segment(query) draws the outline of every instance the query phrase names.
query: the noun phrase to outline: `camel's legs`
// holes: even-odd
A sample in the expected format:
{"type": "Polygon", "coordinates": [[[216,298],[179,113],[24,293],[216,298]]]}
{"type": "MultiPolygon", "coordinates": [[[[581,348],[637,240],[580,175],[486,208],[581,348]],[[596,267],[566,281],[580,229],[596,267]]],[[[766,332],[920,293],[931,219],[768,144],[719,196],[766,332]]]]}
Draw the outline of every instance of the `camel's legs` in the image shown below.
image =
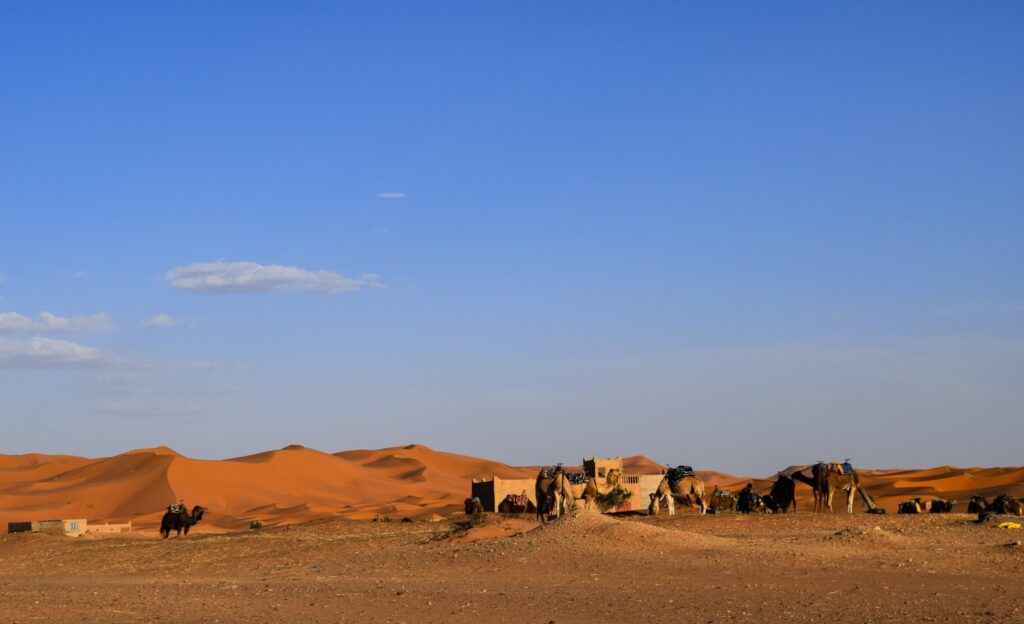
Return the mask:
{"type": "Polygon", "coordinates": [[[667,497],[668,515],[675,515],[675,504],[674,495],[670,494],[667,497]]]}
{"type": "Polygon", "coordinates": [[[851,486],[848,492],[848,496],[847,513],[853,514],[853,508],[854,498],[856,494],[857,490],[856,486],[851,484],[851,486]]]}
{"type": "Polygon", "coordinates": [[[829,487],[827,491],[826,500],[827,511],[832,514],[833,508],[833,504],[834,488],[829,487]]]}

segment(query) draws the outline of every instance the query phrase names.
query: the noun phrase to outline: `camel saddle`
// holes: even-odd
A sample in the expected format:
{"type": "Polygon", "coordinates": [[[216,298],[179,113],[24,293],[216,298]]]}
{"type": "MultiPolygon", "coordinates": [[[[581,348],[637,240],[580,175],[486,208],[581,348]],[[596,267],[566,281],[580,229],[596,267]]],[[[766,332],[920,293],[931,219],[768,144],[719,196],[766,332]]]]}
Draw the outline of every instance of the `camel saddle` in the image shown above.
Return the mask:
{"type": "Polygon", "coordinates": [[[683,478],[695,476],[694,469],[690,466],[681,465],[674,468],[670,468],[667,473],[670,484],[674,485],[683,479],[683,478]]]}
{"type": "Polygon", "coordinates": [[[549,465],[541,468],[540,474],[540,478],[547,479],[555,478],[554,477],[560,470],[560,466],[549,465]]]}
{"type": "Polygon", "coordinates": [[[836,473],[842,475],[848,475],[854,472],[853,466],[850,462],[834,463],[818,462],[818,465],[823,465],[827,466],[828,472],[836,473]]]}
{"type": "Polygon", "coordinates": [[[569,482],[575,485],[578,485],[586,483],[589,477],[585,472],[564,472],[564,475],[569,482]]]}

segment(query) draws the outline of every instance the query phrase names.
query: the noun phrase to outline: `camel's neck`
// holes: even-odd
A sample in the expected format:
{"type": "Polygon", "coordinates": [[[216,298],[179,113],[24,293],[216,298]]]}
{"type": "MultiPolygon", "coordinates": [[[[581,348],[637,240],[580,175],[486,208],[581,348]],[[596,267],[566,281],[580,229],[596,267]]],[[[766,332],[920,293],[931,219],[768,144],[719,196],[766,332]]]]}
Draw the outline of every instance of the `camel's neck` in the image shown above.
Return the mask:
{"type": "Polygon", "coordinates": [[[813,487],[816,483],[814,479],[805,475],[801,472],[797,471],[792,474],[791,476],[795,481],[799,481],[805,484],[809,485],[813,487]]]}

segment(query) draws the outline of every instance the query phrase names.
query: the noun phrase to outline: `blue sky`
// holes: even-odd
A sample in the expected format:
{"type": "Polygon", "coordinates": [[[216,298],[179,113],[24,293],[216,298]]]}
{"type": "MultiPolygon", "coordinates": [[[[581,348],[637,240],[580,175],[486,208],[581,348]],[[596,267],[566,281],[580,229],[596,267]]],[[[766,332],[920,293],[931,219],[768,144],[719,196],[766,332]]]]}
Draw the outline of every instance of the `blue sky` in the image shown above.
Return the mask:
{"type": "Polygon", "coordinates": [[[584,455],[646,454],[658,460],[762,475],[793,463],[850,457],[863,466],[1018,464],[1024,405],[1024,75],[1024,9],[1017,3],[788,4],[584,3],[305,4],[184,3],[168,6],[9,3],[0,7],[0,413],[5,429],[0,452],[42,451],[97,455],[164,443],[193,456],[224,457],[296,443],[328,450],[416,443],[518,463],[572,462],[584,455]]]}

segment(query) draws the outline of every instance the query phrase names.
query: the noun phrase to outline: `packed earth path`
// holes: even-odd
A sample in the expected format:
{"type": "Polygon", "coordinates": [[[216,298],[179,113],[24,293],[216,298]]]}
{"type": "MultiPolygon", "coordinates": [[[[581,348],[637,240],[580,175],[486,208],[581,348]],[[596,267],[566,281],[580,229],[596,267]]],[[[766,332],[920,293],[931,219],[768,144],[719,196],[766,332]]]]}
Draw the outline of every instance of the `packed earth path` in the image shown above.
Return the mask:
{"type": "Polygon", "coordinates": [[[3,536],[0,549],[0,622],[136,622],[198,620],[206,622],[594,622],[655,621],[678,622],[1024,622],[1022,577],[1024,558],[1020,532],[976,524],[965,514],[898,516],[794,514],[786,515],[697,515],[612,517],[582,512],[539,527],[532,519],[489,514],[475,527],[455,522],[390,522],[322,521],[229,534],[202,534],[164,541],[147,533],[102,538],[25,534],[3,536]]]}

